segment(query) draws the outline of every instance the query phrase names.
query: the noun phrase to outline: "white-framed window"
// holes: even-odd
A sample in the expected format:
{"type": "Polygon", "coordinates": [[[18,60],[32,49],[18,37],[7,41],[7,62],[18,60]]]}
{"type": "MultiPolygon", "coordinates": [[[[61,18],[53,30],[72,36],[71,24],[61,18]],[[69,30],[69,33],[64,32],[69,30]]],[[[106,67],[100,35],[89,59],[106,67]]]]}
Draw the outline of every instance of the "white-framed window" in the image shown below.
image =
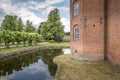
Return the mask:
{"type": "Polygon", "coordinates": [[[74,2],[74,16],[80,15],[79,14],[79,3],[78,2],[74,2]]]}
{"type": "Polygon", "coordinates": [[[80,36],[80,33],[79,28],[74,28],[74,40],[79,40],[80,36]]]}

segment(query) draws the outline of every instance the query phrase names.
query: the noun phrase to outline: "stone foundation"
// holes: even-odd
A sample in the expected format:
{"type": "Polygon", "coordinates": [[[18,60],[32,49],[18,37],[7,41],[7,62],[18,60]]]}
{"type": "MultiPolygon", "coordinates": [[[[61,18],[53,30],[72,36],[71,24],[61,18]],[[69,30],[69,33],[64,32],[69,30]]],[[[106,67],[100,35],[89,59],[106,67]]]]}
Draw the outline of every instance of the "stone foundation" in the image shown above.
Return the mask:
{"type": "Polygon", "coordinates": [[[102,54],[85,54],[73,53],[75,54],[71,54],[71,58],[79,61],[100,61],[104,60],[104,55],[102,54]]]}

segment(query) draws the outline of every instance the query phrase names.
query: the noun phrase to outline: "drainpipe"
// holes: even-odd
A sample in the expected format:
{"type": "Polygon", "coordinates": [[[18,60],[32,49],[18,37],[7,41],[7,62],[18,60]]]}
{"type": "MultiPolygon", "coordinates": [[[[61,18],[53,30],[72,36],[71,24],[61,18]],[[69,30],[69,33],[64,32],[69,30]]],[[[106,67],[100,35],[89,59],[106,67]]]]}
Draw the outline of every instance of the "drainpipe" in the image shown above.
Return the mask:
{"type": "Polygon", "coordinates": [[[104,60],[108,60],[107,47],[107,10],[108,6],[107,8],[108,4],[108,0],[104,0],[104,60]]]}

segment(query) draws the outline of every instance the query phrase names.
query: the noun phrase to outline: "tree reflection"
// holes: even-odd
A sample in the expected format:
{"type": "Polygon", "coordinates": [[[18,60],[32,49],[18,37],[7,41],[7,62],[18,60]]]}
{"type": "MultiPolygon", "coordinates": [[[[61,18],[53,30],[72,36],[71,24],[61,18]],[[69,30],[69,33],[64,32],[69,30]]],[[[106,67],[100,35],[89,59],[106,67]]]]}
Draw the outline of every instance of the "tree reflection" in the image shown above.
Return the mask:
{"type": "Polygon", "coordinates": [[[42,59],[45,65],[46,63],[48,65],[48,69],[51,75],[54,76],[57,68],[57,65],[52,62],[54,61],[52,61],[54,57],[59,55],[62,54],[62,50],[60,49],[48,49],[46,50],[42,50],[34,52],[32,52],[28,54],[26,54],[19,56],[9,59],[5,60],[0,60],[0,76],[4,76],[12,74],[14,70],[17,71],[24,70],[22,69],[29,66],[29,65],[34,63],[38,61],[38,59],[42,59]]]}

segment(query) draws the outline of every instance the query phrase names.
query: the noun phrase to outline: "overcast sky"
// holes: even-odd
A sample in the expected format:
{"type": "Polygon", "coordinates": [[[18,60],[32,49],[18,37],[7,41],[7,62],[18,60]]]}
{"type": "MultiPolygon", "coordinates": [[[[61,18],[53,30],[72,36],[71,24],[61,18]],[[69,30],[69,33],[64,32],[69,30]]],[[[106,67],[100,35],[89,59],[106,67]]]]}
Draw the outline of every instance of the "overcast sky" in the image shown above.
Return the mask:
{"type": "Polygon", "coordinates": [[[0,0],[0,24],[4,18],[5,15],[18,15],[16,16],[21,17],[25,24],[25,22],[29,19],[32,23],[33,21],[33,25],[36,27],[39,27],[37,26],[41,23],[40,22],[46,21],[47,19],[48,14],[52,9],[57,8],[60,10],[61,21],[63,22],[63,25],[65,25],[65,29],[63,30],[67,31],[65,32],[70,31],[70,23],[69,19],[70,11],[69,6],[70,8],[69,2],[70,4],[70,0],[0,0]]]}

